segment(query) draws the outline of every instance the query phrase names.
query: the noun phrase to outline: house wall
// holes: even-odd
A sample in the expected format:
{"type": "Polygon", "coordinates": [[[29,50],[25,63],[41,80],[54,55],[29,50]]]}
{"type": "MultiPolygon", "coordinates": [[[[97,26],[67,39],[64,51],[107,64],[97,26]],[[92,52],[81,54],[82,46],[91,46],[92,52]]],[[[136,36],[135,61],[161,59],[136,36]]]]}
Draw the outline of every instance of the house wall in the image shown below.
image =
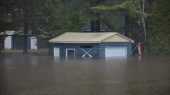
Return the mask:
{"type": "Polygon", "coordinates": [[[16,35],[14,35],[13,38],[13,49],[23,49],[24,47],[24,36],[16,35]]]}
{"type": "MultiPolygon", "coordinates": [[[[24,48],[24,36],[22,35],[13,35],[12,38],[12,49],[14,49],[19,50],[24,48]]],[[[28,36],[27,43],[27,48],[30,49],[31,49],[31,40],[28,36]]]]}
{"type": "Polygon", "coordinates": [[[127,47],[127,56],[128,56],[132,55],[130,54],[132,50],[132,43],[126,42],[117,42],[113,43],[110,42],[106,43],[101,43],[100,46],[100,50],[99,48],[100,53],[99,57],[100,55],[100,58],[104,58],[105,56],[105,47],[108,46],[121,47],[127,47]]]}
{"type": "Polygon", "coordinates": [[[12,47],[13,41],[12,43],[13,37],[11,36],[7,36],[6,38],[5,36],[4,43],[4,48],[7,49],[12,49],[12,47]]]}
{"type": "Polygon", "coordinates": [[[92,50],[88,53],[94,58],[98,58],[99,56],[99,44],[51,44],[50,51],[52,52],[50,52],[53,56],[54,54],[53,48],[56,47],[58,47],[60,50],[60,57],[62,58],[66,58],[66,49],[75,49],[75,54],[76,58],[81,58],[84,53],[81,49],[86,50],[84,51],[88,51],[90,49],[92,50]],[[84,48],[81,46],[93,46],[90,48],[84,48]]]}
{"type": "Polygon", "coordinates": [[[36,50],[37,48],[37,41],[36,37],[29,37],[28,39],[29,43],[29,47],[30,45],[29,49],[36,50]]]}
{"type": "Polygon", "coordinates": [[[122,43],[116,42],[118,43],[108,43],[92,44],[49,44],[51,45],[50,48],[50,52],[51,50],[50,54],[54,55],[53,47],[54,49],[54,47],[58,47],[60,50],[60,57],[62,58],[66,58],[66,49],[74,48],[75,50],[75,54],[76,58],[81,58],[84,53],[81,49],[85,49],[83,50],[87,51],[91,48],[84,48],[81,46],[92,46],[92,50],[89,52],[90,56],[91,54],[93,58],[105,58],[105,47],[107,46],[122,47],[127,47],[127,54],[130,55],[131,49],[131,47],[132,43],[124,42],[125,43],[120,42],[122,43]]]}

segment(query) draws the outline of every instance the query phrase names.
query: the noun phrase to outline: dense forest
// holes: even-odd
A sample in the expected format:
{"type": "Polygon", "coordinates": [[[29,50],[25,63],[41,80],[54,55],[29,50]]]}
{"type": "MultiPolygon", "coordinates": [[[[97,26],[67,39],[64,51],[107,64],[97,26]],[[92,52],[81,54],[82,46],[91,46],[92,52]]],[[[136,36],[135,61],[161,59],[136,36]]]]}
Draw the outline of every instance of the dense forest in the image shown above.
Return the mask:
{"type": "MultiPolygon", "coordinates": [[[[80,32],[85,31],[81,28],[85,24],[90,23],[95,26],[95,24],[99,26],[100,22],[107,27],[107,30],[120,33],[133,39],[136,43],[141,42],[145,45],[145,51],[148,52],[160,54],[170,54],[170,9],[169,5],[170,1],[168,0],[1,0],[0,7],[0,32],[8,30],[17,30],[22,28],[26,35],[30,28],[38,38],[41,44],[47,44],[48,40],[53,37],[67,31],[74,32],[80,32]]],[[[92,32],[96,31],[100,31],[100,27],[96,27],[96,29],[92,29],[92,32]]]]}

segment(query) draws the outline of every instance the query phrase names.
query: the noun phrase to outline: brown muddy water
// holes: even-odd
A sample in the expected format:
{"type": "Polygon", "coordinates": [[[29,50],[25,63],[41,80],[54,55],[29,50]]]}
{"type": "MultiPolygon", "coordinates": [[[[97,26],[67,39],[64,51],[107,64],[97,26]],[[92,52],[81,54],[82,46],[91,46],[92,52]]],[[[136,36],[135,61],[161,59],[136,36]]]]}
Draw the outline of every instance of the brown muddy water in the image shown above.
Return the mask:
{"type": "Polygon", "coordinates": [[[170,56],[144,56],[141,60],[136,57],[133,57],[125,60],[115,60],[117,59],[109,60],[88,60],[90,59],[82,60],[63,60],[53,59],[52,57],[46,56],[21,55],[20,55],[0,55],[0,95],[170,95],[170,56]]]}

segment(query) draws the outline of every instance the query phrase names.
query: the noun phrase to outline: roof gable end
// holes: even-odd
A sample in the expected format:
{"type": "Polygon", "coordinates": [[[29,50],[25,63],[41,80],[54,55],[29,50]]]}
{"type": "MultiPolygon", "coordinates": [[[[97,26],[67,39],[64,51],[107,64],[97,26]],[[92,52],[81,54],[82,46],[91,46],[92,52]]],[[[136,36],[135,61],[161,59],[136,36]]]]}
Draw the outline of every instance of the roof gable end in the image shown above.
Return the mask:
{"type": "Polygon", "coordinates": [[[102,42],[130,42],[134,43],[135,42],[131,39],[125,36],[118,33],[116,34],[111,36],[103,40],[102,42]]]}

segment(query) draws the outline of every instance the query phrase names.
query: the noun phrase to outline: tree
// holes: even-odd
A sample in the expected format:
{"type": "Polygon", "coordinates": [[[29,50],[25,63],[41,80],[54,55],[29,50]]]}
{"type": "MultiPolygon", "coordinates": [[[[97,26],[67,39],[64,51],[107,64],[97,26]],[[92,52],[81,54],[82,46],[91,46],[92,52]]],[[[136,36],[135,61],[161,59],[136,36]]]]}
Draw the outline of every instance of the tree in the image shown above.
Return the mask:
{"type": "Polygon", "coordinates": [[[2,32],[6,30],[9,30],[14,28],[13,21],[13,7],[14,1],[12,0],[1,0],[0,7],[0,32],[2,32]]]}
{"type": "Polygon", "coordinates": [[[16,2],[15,0],[14,7],[14,23],[16,24],[15,29],[16,31],[20,30],[19,31],[24,31],[24,44],[23,53],[27,53],[28,51],[27,52],[28,48],[27,50],[28,45],[27,47],[28,43],[27,44],[28,37],[28,33],[30,29],[31,31],[31,27],[34,20],[33,18],[34,14],[33,12],[35,5],[36,7],[35,1],[37,0],[17,0],[16,2]],[[21,26],[22,28],[20,28],[21,26]],[[21,29],[23,28],[23,30],[21,29]]]}
{"type": "Polygon", "coordinates": [[[152,10],[151,8],[152,12],[151,10],[152,15],[150,19],[148,39],[148,42],[150,47],[150,51],[156,53],[161,54],[159,53],[164,54],[170,54],[170,27],[169,29],[170,25],[170,18],[169,13],[170,15],[170,9],[169,5],[170,1],[168,0],[158,0],[152,4],[152,10]]]}
{"type": "Polygon", "coordinates": [[[47,45],[48,44],[48,40],[64,32],[69,32],[67,31],[73,32],[78,31],[82,31],[81,29],[83,24],[89,19],[87,15],[88,5],[87,6],[84,0],[76,0],[72,1],[66,0],[60,1],[62,0],[49,0],[43,1],[39,0],[35,3],[38,4],[34,10],[35,18],[33,25],[34,30],[38,36],[37,36],[41,41],[41,46],[45,44],[47,45]]]}
{"type": "Polygon", "coordinates": [[[140,19],[139,21],[141,21],[142,26],[145,34],[144,39],[146,36],[146,31],[145,18],[149,15],[145,13],[145,0],[127,0],[125,1],[124,1],[118,4],[114,4],[114,3],[111,5],[102,5],[94,7],[91,8],[97,10],[112,11],[119,11],[123,13],[125,17],[125,35],[128,36],[129,32],[129,27],[130,19],[129,15],[130,16],[140,19]],[[142,3],[143,6],[141,8],[141,1],[142,3]]]}
{"type": "Polygon", "coordinates": [[[84,8],[80,8],[84,5],[81,5],[82,0],[78,0],[70,2],[71,1],[64,0],[66,1],[56,0],[44,0],[46,1],[38,0],[17,0],[19,1],[15,2],[15,7],[17,10],[15,13],[15,22],[17,26],[15,27],[23,27],[24,35],[24,43],[25,43],[23,52],[26,53],[27,51],[27,47],[28,31],[31,30],[32,30],[35,35],[37,35],[38,40],[41,46],[49,45],[48,44],[48,40],[53,37],[67,31],[81,31],[81,27],[83,23],[83,21],[81,15],[84,15],[79,12],[82,12],[83,14],[84,8]]]}

